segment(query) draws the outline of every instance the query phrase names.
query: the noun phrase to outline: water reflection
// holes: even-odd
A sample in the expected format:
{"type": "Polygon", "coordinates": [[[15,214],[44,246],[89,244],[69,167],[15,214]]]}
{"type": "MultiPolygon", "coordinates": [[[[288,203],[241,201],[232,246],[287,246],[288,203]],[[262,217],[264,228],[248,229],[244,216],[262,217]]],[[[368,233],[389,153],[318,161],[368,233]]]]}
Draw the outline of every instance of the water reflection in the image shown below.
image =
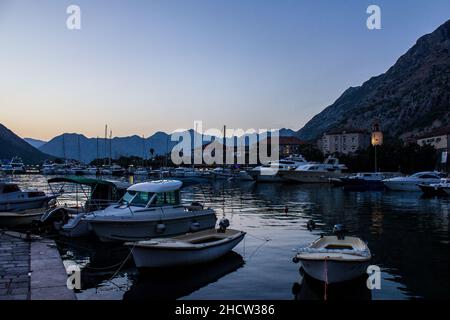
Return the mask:
{"type": "Polygon", "coordinates": [[[244,263],[242,256],[234,252],[231,252],[221,258],[210,263],[193,266],[188,266],[180,268],[167,268],[151,269],[140,272],[136,279],[133,279],[133,284],[129,290],[123,296],[124,300],[158,299],[177,299],[186,296],[211,283],[217,281],[224,276],[233,272],[242,267],[244,263]]]}
{"type": "MultiPolygon", "coordinates": [[[[270,184],[241,183],[234,181],[218,181],[193,185],[183,189],[182,196],[186,202],[199,201],[216,210],[219,218],[224,214],[230,219],[232,227],[248,232],[246,240],[234,249],[246,263],[221,278],[214,276],[215,271],[205,266],[199,278],[212,276],[213,280],[201,282],[203,286],[185,283],[191,289],[180,292],[175,289],[172,296],[201,299],[214,298],[237,299],[245,298],[266,299],[292,299],[292,284],[298,277],[298,267],[291,262],[293,248],[303,246],[318,237],[321,233],[330,231],[335,223],[344,223],[353,234],[367,241],[373,255],[372,263],[380,266],[382,273],[382,290],[370,292],[373,299],[406,299],[418,297],[433,299],[450,298],[449,212],[450,197],[423,198],[418,192],[348,192],[343,189],[320,185],[270,184]],[[315,220],[316,228],[311,234],[304,226],[309,219],[315,220]],[[270,238],[270,242],[260,248],[263,238],[270,238]]],[[[140,294],[150,297],[157,297],[156,288],[161,285],[156,278],[140,275],[131,263],[125,266],[114,278],[114,282],[124,285],[122,291],[108,281],[116,269],[91,281],[90,287],[101,286],[110,290],[108,298],[130,298],[140,294]]],[[[120,262],[126,252],[110,251],[96,241],[89,240],[78,249],[61,246],[66,259],[91,267],[103,267],[120,262]]],[[[47,178],[40,176],[18,176],[14,178],[20,185],[45,189],[47,178]]],[[[80,300],[87,297],[87,290],[78,294],[80,300]]],[[[91,292],[89,297],[100,295],[91,292]]],[[[217,262],[217,270],[221,263],[217,262]]]]}

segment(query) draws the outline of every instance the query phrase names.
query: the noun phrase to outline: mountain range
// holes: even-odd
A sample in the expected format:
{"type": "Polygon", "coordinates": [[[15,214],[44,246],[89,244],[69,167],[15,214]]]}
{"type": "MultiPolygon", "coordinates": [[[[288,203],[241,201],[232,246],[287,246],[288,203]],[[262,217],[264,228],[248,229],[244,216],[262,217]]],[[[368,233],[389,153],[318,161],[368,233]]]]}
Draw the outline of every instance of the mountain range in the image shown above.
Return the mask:
{"type": "Polygon", "coordinates": [[[11,160],[12,157],[17,156],[21,157],[25,164],[32,164],[42,162],[46,159],[52,159],[53,157],[49,155],[45,154],[31,145],[4,126],[0,123],[0,159],[11,160]]]}
{"type": "Polygon", "coordinates": [[[424,134],[434,129],[445,127],[449,125],[450,115],[450,19],[433,32],[419,38],[414,46],[410,49],[385,73],[370,79],[358,87],[352,87],[346,90],[336,101],[314,117],[301,129],[296,133],[299,138],[307,140],[314,140],[320,137],[326,131],[341,128],[358,128],[370,130],[372,121],[379,120],[382,129],[387,135],[403,138],[424,134]]]}

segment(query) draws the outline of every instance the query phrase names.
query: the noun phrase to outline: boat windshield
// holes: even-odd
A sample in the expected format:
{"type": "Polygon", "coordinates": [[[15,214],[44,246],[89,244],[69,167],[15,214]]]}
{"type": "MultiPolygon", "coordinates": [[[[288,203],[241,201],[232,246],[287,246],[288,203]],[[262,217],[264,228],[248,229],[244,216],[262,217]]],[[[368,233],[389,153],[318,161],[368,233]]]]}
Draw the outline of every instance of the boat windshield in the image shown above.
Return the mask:
{"type": "Polygon", "coordinates": [[[142,207],[146,207],[149,201],[152,197],[154,193],[144,192],[131,191],[127,191],[123,197],[120,202],[121,205],[125,205],[129,206],[130,205],[142,207]]]}

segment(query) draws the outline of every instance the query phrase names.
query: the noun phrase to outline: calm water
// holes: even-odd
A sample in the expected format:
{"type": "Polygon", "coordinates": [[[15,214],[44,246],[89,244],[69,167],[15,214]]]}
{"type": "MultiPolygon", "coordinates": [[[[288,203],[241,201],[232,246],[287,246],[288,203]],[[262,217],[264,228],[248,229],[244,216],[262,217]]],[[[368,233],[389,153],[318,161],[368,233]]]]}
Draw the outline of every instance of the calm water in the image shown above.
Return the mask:
{"type": "MultiPolygon", "coordinates": [[[[323,299],[323,289],[321,284],[306,278],[300,286],[296,285],[299,279],[299,265],[292,262],[293,248],[304,246],[324,232],[329,232],[335,223],[344,223],[351,232],[367,241],[373,254],[372,264],[378,265],[382,271],[381,290],[367,291],[364,280],[329,288],[328,294],[330,299],[334,296],[365,299],[405,299],[420,298],[437,299],[450,298],[450,251],[449,218],[450,198],[423,198],[420,193],[408,192],[345,192],[341,189],[322,185],[260,184],[237,182],[218,182],[213,184],[198,185],[185,188],[182,193],[186,202],[199,201],[215,209],[219,219],[223,214],[230,220],[232,228],[244,230],[248,233],[244,241],[239,244],[233,252],[221,259],[206,265],[140,274],[134,267],[131,258],[116,272],[128,255],[127,249],[117,245],[103,245],[94,239],[74,242],[62,239],[57,239],[66,264],[75,263],[82,265],[82,289],[77,295],[79,299],[132,299],[155,298],[210,299],[323,299]],[[306,230],[305,223],[312,218],[318,227],[312,233],[306,230]],[[283,209],[288,205],[288,213],[283,209]]],[[[41,176],[19,176],[14,179],[24,186],[47,188],[46,178],[41,176]]]]}

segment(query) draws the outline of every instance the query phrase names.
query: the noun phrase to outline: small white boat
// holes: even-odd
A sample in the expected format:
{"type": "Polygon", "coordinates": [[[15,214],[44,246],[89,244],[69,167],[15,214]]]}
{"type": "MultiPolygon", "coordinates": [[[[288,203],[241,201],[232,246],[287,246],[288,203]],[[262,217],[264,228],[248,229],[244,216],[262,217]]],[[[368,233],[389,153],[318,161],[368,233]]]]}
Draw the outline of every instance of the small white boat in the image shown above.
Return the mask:
{"type": "Polygon", "coordinates": [[[419,185],[423,185],[436,184],[440,182],[441,178],[443,178],[446,176],[442,173],[436,172],[419,172],[410,176],[404,177],[396,177],[388,179],[383,180],[384,185],[389,189],[397,191],[421,191],[419,185]]]}
{"type": "Polygon", "coordinates": [[[210,229],[208,230],[191,233],[171,238],[164,238],[135,242],[128,242],[124,244],[131,248],[136,267],[140,268],[157,267],[182,266],[203,263],[216,259],[224,255],[235,247],[245,236],[246,232],[229,229],[223,230],[210,229]]]}
{"type": "Polygon", "coordinates": [[[0,182],[0,211],[12,212],[16,212],[30,209],[34,209],[43,208],[47,206],[50,200],[54,199],[57,197],[52,195],[47,195],[43,192],[38,190],[21,190],[17,184],[13,183],[8,183],[0,182]]]}
{"type": "Polygon", "coordinates": [[[371,257],[370,251],[366,243],[357,237],[332,235],[334,236],[324,236],[316,240],[306,247],[299,249],[297,254],[293,259],[294,262],[301,262],[306,273],[314,279],[328,283],[336,283],[351,280],[359,277],[366,273],[371,257]]]}

